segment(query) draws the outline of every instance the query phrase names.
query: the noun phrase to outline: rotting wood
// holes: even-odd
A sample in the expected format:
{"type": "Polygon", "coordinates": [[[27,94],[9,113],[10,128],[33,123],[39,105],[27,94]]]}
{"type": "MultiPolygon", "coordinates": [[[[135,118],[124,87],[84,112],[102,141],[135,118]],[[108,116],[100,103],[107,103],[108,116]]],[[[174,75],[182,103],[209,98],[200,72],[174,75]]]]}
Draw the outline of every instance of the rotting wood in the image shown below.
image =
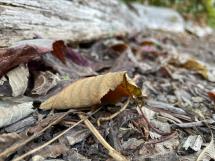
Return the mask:
{"type": "Polygon", "coordinates": [[[115,0],[106,1],[98,0],[100,1],[94,0],[89,1],[87,0],[72,0],[74,1],[62,0],[61,1],[55,0],[50,1],[48,0],[33,0],[35,1],[22,0],[18,1],[14,0],[0,0],[0,47],[6,46],[10,45],[15,42],[24,39],[32,39],[36,35],[42,36],[42,37],[54,39],[61,39],[75,41],[84,41],[117,35],[125,34],[132,25],[130,20],[136,18],[135,14],[131,12],[127,12],[128,8],[123,4],[115,0]]]}
{"type": "Polygon", "coordinates": [[[151,29],[161,29],[179,32],[184,30],[183,25],[183,20],[178,13],[167,9],[159,9],[151,7],[146,7],[137,3],[128,6],[120,0],[110,0],[106,1],[102,0],[58,0],[35,0],[31,1],[25,0],[0,0],[0,48],[9,46],[18,41],[25,39],[31,39],[36,36],[51,39],[58,39],[67,40],[70,42],[78,42],[89,41],[102,38],[124,35],[130,33],[144,30],[147,27],[151,29]],[[154,12],[154,10],[158,11],[161,13],[159,18],[154,12]],[[166,24],[161,21],[166,18],[167,22],[166,24]],[[168,20],[173,19],[174,17],[174,22],[168,20]]]}

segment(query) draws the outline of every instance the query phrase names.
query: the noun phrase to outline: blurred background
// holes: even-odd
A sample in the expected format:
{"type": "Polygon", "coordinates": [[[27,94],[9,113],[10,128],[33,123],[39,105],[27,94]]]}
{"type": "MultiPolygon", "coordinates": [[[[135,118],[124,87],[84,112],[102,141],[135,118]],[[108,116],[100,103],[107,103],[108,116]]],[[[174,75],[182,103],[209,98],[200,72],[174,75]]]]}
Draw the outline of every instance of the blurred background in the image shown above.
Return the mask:
{"type": "Polygon", "coordinates": [[[126,2],[126,3],[137,2],[141,3],[145,5],[150,5],[164,7],[168,7],[176,10],[183,16],[185,20],[191,20],[203,26],[208,25],[213,28],[215,28],[215,1],[213,0],[164,0],[122,0],[126,2]]]}

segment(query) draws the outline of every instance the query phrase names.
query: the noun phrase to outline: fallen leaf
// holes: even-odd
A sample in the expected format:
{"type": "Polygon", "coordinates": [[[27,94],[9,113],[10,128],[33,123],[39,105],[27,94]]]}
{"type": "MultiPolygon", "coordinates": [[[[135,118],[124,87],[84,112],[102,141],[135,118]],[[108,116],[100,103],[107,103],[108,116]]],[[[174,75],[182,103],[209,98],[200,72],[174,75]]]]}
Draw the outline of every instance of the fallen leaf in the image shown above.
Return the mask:
{"type": "Polygon", "coordinates": [[[65,47],[64,41],[60,40],[56,41],[55,41],[52,46],[53,50],[53,54],[60,60],[65,64],[66,64],[65,55],[66,49],[66,45],[65,47]]]}
{"type": "Polygon", "coordinates": [[[215,89],[214,89],[210,91],[208,93],[209,98],[215,102],[215,89]]]}
{"type": "Polygon", "coordinates": [[[109,39],[111,40],[106,40],[104,43],[105,46],[107,47],[108,53],[113,54],[114,51],[116,55],[117,52],[117,54],[121,54],[125,51],[127,50],[128,46],[129,45],[125,44],[125,42],[119,40],[113,39],[109,39]]]}
{"type": "Polygon", "coordinates": [[[63,41],[59,40],[58,41],[46,39],[35,39],[33,40],[26,40],[18,42],[9,48],[0,49],[0,64],[1,68],[0,73],[0,78],[7,72],[12,68],[20,64],[30,62],[28,61],[34,60],[40,58],[40,56],[46,53],[51,52],[56,56],[62,61],[64,61],[64,54],[63,50],[65,47],[63,41]]]}
{"type": "Polygon", "coordinates": [[[74,80],[80,78],[80,76],[88,76],[97,75],[97,74],[91,67],[87,66],[82,66],[75,63],[70,59],[66,59],[66,65],[64,65],[61,61],[51,54],[46,54],[42,56],[42,60],[46,66],[50,67],[59,73],[60,75],[65,76],[69,76],[70,78],[74,80]]]}
{"type": "Polygon", "coordinates": [[[66,53],[67,51],[66,57],[70,59],[75,63],[78,65],[83,66],[90,66],[91,63],[90,60],[89,60],[85,57],[83,56],[79,53],[73,50],[72,48],[68,47],[67,48],[66,53]]]}
{"type": "Polygon", "coordinates": [[[0,49],[0,67],[1,65],[0,73],[0,77],[1,77],[12,68],[20,64],[30,62],[28,61],[41,57],[39,56],[47,52],[47,51],[48,50],[44,51],[36,47],[28,46],[20,47],[5,49],[0,49]]]}
{"type": "Polygon", "coordinates": [[[37,75],[35,80],[34,87],[32,90],[32,94],[39,95],[43,95],[47,94],[48,91],[57,85],[57,84],[60,80],[59,76],[56,75],[49,71],[45,71],[45,72],[40,71],[38,75],[37,75]]]}
{"type": "Polygon", "coordinates": [[[209,158],[206,160],[215,160],[215,146],[213,136],[213,134],[212,134],[210,143],[208,144],[200,154],[197,159],[197,161],[202,161],[207,159],[204,158],[209,158]]]}
{"type": "MultiPolygon", "coordinates": [[[[11,124],[25,117],[34,112],[33,108],[32,110],[33,105],[32,107],[32,102],[27,102],[25,103],[14,105],[13,104],[12,107],[1,107],[0,110],[0,128],[11,124]]],[[[10,106],[12,106],[11,105],[7,105],[10,106]]]]}
{"type": "Polygon", "coordinates": [[[130,60],[128,56],[128,53],[123,53],[125,54],[121,54],[115,61],[113,65],[112,63],[112,66],[110,70],[111,72],[124,71],[128,71],[126,72],[130,73],[134,72],[135,68],[135,66],[130,60]]]}
{"type": "Polygon", "coordinates": [[[170,59],[169,63],[173,65],[178,66],[191,70],[195,71],[201,75],[206,79],[212,82],[215,82],[215,68],[211,66],[207,65],[203,62],[200,61],[193,57],[189,55],[183,54],[176,54],[170,59]]]}
{"type": "Polygon", "coordinates": [[[93,77],[89,77],[84,79],[79,80],[73,83],[64,89],[59,93],[56,95],[51,97],[47,100],[41,104],[40,108],[45,110],[52,109],[59,109],[80,108],[88,108],[94,105],[112,103],[114,103],[118,101],[123,97],[134,96],[138,97],[142,96],[142,93],[140,88],[136,86],[134,82],[127,76],[126,72],[116,72],[114,73],[110,73],[93,77]]]}
{"type": "Polygon", "coordinates": [[[25,40],[17,42],[12,46],[13,48],[16,47],[23,47],[27,45],[30,46],[35,47],[45,52],[46,50],[46,53],[51,52],[55,56],[62,62],[65,64],[65,57],[66,49],[66,45],[65,45],[63,40],[56,40],[46,39],[38,38],[40,39],[25,40]]]}
{"type": "Polygon", "coordinates": [[[6,75],[8,76],[10,87],[11,85],[12,92],[12,96],[15,97],[19,96],[24,94],[27,88],[28,84],[29,71],[27,67],[22,64],[20,65],[16,68],[15,68],[7,73],[6,75]]]}

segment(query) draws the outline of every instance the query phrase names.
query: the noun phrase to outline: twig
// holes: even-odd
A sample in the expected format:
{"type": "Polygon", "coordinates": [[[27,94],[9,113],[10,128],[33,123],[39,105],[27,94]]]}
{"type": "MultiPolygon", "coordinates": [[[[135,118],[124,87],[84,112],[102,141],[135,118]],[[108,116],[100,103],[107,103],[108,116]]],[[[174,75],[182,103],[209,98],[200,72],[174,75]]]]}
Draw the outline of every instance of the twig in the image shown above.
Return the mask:
{"type": "Polygon", "coordinates": [[[147,100],[146,103],[150,108],[151,110],[151,108],[154,109],[159,109],[171,112],[172,113],[180,114],[183,115],[187,115],[187,114],[182,108],[178,108],[173,105],[166,103],[158,101],[152,100],[147,100]]]}
{"type": "Polygon", "coordinates": [[[74,109],[72,109],[68,111],[63,114],[58,118],[43,129],[37,133],[33,134],[32,136],[20,143],[18,143],[14,145],[13,145],[5,150],[1,153],[0,154],[0,160],[1,158],[5,158],[7,157],[18,149],[25,145],[36,138],[42,135],[43,133],[44,132],[52,126],[56,124],[61,121],[64,117],[72,112],[74,112],[74,109]]]}
{"type": "Polygon", "coordinates": [[[173,127],[176,126],[182,128],[188,128],[195,127],[204,126],[206,124],[214,124],[215,122],[215,120],[211,119],[206,120],[200,121],[199,121],[187,123],[182,123],[173,125],[173,127]]]}
{"type": "Polygon", "coordinates": [[[85,124],[89,129],[95,136],[99,141],[108,151],[109,155],[117,161],[128,161],[128,159],[126,158],[112,147],[110,146],[98,131],[88,119],[85,118],[87,117],[82,114],[79,114],[79,117],[82,119],[84,119],[84,122],[85,124]]]}
{"type": "Polygon", "coordinates": [[[148,126],[150,128],[157,133],[161,135],[169,135],[169,133],[166,133],[158,129],[152,124],[151,124],[147,118],[146,117],[143,111],[142,110],[140,105],[137,105],[137,110],[138,108],[137,112],[139,110],[142,117],[143,120],[144,118],[144,120],[148,126]]]}
{"type": "Polygon", "coordinates": [[[100,126],[100,122],[103,121],[108,121],[114,118],[126,109],[129,103],[130,99],[128,99],[121,109],[113,114],[107,117],[102,117],[98,118],[97,123],[98,126],[100,126]]]}
{"type": "Polygon", "coordinates": [[[96,110],[96,111],[89,115],[84,117],[84,118],[79,121],[72,126],[67,129],[59,134],[60,135],[55,136],[54,138],[38,147],[22,155],[17,158],[16,158],[12,161],[19,161],[32,154],[42,149],[55,141],[69,131],[76,126],[85,121],[85,119],[86,119],[94,114],[100,110],[100,108],[96,110]]]}
{"type": "Polygon", "coordinates": [[[138,146],[134,151],[136,152],[136,151],[141,149],[142,148],[144,147],[142,146],[147,146],[148,145],[160,143],[165,141],[168,140],[175,138],[178,136],[176,131],[166,136],[164,136],[157,140],[152,140],[144,143],[138,146]]]}

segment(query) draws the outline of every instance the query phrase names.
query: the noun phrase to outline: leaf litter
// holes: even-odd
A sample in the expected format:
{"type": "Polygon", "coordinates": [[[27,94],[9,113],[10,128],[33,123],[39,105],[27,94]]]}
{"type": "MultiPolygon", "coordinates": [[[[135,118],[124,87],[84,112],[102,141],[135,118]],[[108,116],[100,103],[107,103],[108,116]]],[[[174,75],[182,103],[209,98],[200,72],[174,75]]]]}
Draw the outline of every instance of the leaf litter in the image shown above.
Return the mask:
{"type": "Polygon", "coordinates": [[[27,159],[52,159],[69,160],[73,159],[92,160],[106,160],[112,157],[116,160],[179,160],[183,158],[190,160],[202,160],[206,157],[214,158],[214,139],[209,130],[214,131],[214,75],[215,67],[209,62],[214,62],[214,57],[205,53],[214,48],[206,49],[202,47],[202,41],[210,46],[211,41],[203,41],[204,37],[198,38],[188,34],[178,35],[156,31],[147,31],[134,36],[108,39],[91,42],[85,47],[73,48],[72,45],[60,40],[37,39],[21,41],[7,49],[1,49],[0,63],[4,68],[0,69],[1,80],[0,87],[2,116],[0,116],[0,143],[7,145],[1,149],[0,157],[4,159],[9,158],[16,160],[27,159]],[[7,74],[19,69],[27,71],[24,76],[19,72],[15,72],[17,80],[7,74]],[[11,78],[20,87],[17,93],[13,92],[16,87],[10,82],[11,78]],[[205,52],[204,58],[199,52],[199,48],[205,52]],[[33,105],[25,100],[34,100],[33,105]],[[104,121],[100,121],[99,127],[97,124],[99,119],[104,121]],[[3,58],[8,59],[3,62],[3,58]]]}

